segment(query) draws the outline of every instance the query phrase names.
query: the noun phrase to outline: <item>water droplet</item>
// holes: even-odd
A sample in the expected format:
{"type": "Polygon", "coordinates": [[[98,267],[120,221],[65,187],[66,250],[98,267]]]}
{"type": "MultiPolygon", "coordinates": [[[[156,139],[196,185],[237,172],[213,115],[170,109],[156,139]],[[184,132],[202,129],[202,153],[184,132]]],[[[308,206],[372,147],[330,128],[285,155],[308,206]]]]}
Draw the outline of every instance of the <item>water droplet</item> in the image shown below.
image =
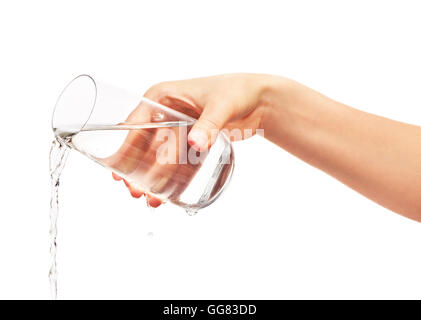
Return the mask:
{"type": "Polygon", "coordinates": [[[198,213],[198,209],[194,208],[188,208],[187,210],[186,208],[186,213],[190,216],[194,216],[198,213]]]}

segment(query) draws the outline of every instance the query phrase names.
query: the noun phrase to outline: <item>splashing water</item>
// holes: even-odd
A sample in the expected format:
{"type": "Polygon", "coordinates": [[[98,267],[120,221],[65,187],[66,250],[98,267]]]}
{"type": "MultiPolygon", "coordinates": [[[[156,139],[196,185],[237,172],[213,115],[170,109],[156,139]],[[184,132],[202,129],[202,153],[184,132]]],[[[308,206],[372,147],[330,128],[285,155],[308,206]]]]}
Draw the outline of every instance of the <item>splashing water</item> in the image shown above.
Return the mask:
{"type": "Polygon", "coordinates": [[[51,266],[49,271],[50,287],[53,299],[57,299],[57,264],[56,260],[57,250],[57,231],[58,209],[58,193],[61,173],[65,165],[69,149],[64,142],[58,140],[54,140],[51,145],[49,164],[50,169],[51,185],[50,217],[50,244],[51,266]]]}

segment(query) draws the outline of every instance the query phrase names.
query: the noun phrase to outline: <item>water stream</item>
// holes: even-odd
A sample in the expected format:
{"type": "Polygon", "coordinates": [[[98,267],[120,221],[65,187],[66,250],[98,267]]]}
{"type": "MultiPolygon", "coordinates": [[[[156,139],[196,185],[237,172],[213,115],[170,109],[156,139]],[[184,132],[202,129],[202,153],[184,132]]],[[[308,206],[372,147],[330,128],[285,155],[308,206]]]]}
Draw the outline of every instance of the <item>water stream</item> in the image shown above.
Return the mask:
{"type": "Polygon", "coordinates": [[[67,160],[69,149],[64,143],[57,140],[53,140],[50,152],[50,160],[49,164],[50,168],[51,186],[50,215],[50,246],[51,264],[49,272],[49,276],[51,292],[54,299],[57,299],[57,226],[59,202],[58,194],[60,182],[60,176],[67,160]]]}

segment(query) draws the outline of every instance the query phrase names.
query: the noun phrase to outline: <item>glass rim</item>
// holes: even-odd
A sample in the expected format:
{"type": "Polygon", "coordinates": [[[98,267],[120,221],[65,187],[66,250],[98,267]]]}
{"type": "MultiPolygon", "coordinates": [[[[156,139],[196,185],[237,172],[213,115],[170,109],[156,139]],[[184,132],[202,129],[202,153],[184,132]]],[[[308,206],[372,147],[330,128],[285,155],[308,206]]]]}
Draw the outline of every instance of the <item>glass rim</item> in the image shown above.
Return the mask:
{"type": "Polygon", "coordinates": [[[94,78],[88,74],[80,74],[67,83],[67,84],[62,90],[56,101],[51,119],[51,124],[52,130],[56,129],[54,126],[54,121],[57,109],[59,106],[60,101],[63,96],[63,95],[73,83],[79,79],[84,78],[86,78],[90,80],[94,86],[94,90],[95,94],[91,109],[87,118],[85,122],[81,126],[75,133],[77,133],[81,131],[86,125],[89,121],[92,115],[96,105],[97,100],[98,90],[97,84],[94,78]]]}

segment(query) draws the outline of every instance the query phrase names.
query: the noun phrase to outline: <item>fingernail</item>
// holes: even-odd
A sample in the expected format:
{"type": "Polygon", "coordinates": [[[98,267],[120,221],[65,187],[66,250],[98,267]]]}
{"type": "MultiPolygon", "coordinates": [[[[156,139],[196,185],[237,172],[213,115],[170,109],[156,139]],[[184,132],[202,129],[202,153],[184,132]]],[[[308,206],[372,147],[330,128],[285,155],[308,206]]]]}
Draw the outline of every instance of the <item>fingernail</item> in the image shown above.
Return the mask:
{"type": "Polygon", "coordinates": [[[129,189],[130,185],[127,181],[128,180],[123,179],[124,183],[126,186],[127,187],[128,187],[129,189]]]}
{"type": "Polygon", "coordinates": [[[147,203],[149,207],[155,208],[159,207],[162,203],[159,199],[151,197],[150,196],[147,200],[147,203]]]}
{"type": "Polygon", "coordinates": [[[191,146],[195,149],[199,151],[207,150],[209,144],[207,135],[205,131],[198,129],[195,129],[191,130],[188,136],[188,141],[191,146]]]}
{"type": "Polygon", "coordinates": [[[115,180],[118,181],[122,180],[122,178],[118,175],[116,173],[112,172],[112,175],[115,180]]]}
{"type": "Polygon", "coordinates": [[[144,193],[140,191],[132,188],[130,188],[130,192],[132,196],[132,197],[136,198],[140,198],[143,194],[144,193]]]}

